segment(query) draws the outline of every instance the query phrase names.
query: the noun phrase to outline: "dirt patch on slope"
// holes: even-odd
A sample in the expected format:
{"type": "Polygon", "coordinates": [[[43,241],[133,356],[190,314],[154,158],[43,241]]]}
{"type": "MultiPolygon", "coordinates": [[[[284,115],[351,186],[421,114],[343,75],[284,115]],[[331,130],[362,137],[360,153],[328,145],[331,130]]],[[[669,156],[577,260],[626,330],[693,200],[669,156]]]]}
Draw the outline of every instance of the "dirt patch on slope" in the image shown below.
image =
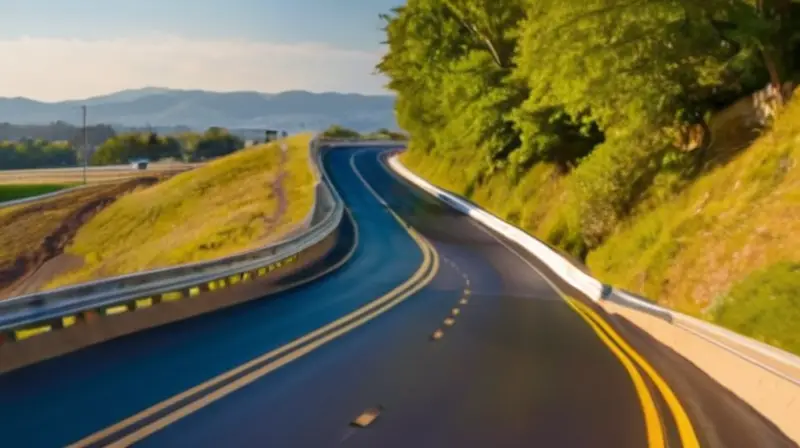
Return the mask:
{"type": "MultiPolygon", "coordinates": [[[[162,179],[156,176],[131,179],[119,183],[94,186],[58,197],[0,211],[0,299],[13,295],[20,288],[30,293],[37,284],[43,284],[54,274],[63,271],[57,266],[50,266],[51,275],[38,275],[35,282],[22,285],[50,260],[62,254],[80,227],[104,208],[121,196],[138,188],[150,186],[162,179]]],[[[75,266],[73,260],[64,267],[75,266]]]]}

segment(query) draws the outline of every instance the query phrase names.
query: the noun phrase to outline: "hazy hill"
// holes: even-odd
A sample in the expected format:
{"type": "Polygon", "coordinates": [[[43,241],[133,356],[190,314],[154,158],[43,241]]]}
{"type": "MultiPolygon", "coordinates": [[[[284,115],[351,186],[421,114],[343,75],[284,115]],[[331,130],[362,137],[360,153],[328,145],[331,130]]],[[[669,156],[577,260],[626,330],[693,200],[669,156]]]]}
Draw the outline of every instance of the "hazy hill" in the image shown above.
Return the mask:
{"type": "Polygon", "coordinates": [[[81,118],[80,105],[89,105],[89,123],[108,123],[116,127],[143,127],[149,125],[160,127],[186,126],[197,129],[204,129],[211,126],[234,128],[276,128],[294,132],[304,130],[320,130],[334,123],[361,131],[370,131],[380,128],[397,128],[394,117],[394,97],[333,93],[314,93],[303,91],[290,91],[274,94],[255,92],[213,92],[197,90],[178,90],[149,87],[141,89],[128,90],[91,98],[50,103],[23,98],[0,98],[0,122],[19,124],[46,124],[57,121],[80,124],[81,118]]]}

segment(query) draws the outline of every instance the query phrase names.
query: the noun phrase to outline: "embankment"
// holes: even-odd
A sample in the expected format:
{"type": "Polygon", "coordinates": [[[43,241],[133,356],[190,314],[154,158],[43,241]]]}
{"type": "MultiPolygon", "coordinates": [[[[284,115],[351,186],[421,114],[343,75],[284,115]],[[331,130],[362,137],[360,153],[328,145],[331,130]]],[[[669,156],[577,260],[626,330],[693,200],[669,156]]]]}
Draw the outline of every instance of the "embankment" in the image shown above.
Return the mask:
{"type": "Polygon", "coordinates": [[[63,195],[26,204],[0,209],[0,298],[19,294],[37,286],[34,276],[45,264],[50,264],[50,269],[54,274],[60,270],[50,262],[62,255],[66,246],[71,242],[79,228],[104,208],[121,196],[138,188],[152,185],[158,181],[159,177],[142,177],[122,182],[92,186],[66,193],[63,195]]]}
{"type": "Polygon", "coordinates": [[[78,232],[65,252],[82,260],[80,267],[51,280],[45,288],[50,288],[139,271],[217,258],[266,244],[285,235],[302,223],[313,203],[314,179],[310,169],[308,154],[309,135],[298,135],[285,140],[288,151],[284,155],[278,142],[245,149],[214,161],[194,170],[177,175],[158,185],[124,197],[92,218],[78,232]]]}

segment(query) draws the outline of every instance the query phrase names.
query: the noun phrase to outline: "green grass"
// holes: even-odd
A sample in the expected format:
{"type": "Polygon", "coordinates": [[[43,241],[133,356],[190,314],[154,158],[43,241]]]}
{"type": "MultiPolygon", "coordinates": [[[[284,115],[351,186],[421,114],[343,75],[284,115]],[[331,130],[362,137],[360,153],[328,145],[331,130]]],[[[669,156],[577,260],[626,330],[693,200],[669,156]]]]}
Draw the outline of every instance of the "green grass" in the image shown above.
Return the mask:
{"type": "Polygon", "coordinates": [[[430,154],[412,150],[401,154],[401,160],[405,165],[436,185],[464,196],[502,218],[517,225],[531,233],[538,234],[543,223],[548,216],[548,211],[553,209],[559,198],[562,177],[557,173],[555,166],[548,164],[539,164],[518,176],[509,176],[505,171],[498,171],[490,175],[482,174],[480,161],[476,161],[471,153],[467,151],[448,157],[436,153],[430,154]]]}
{"type": "Polygon", "coordinates": [[[717,303],[710,313],[714,321],[736,331],[785,350],[800,354],[800,332],[798,326],[800,317],[800,263],[779,262],[763,270],[756,271],[734,285],[731,291],[717,303]]]}
{"type": "Polygon", "coordinates": [[[800,119],[800,101],[793,101],[780,115],[772,128],[731,162],[701,177],[673,199],[630,219],[610,238],[588,257],[588,264],[595,274],[603,280],[658,299],[661,303],[678,310],[714,321],[729,328],[799,353],[797,337],[800,320],[797,305],[799,272],[785,268],[800,262],[800,119]]]}
{"type": "Polygon", "coordinates": [[[14,184],[12,185],[0,185],[0,203],[41,195],[54,192],[73,186],[69,184],[14,184]]]}
{"type": "Polygon", "coordinates": [[[185,263],[212,259],[260,246],[284,234],[300,222],[308,213],[313,202],[314,180],[309,166],[308,151],[309,135],[299,135],[287,140],[290,146],[284,187],[288,200],[288,210],[274,226],[265,221],[275,213],[278,203],[276,193],[270,186],[278,173],[280,151],[276,142],[242,150],[189,172],[183,173],[155,186],[123,197],[97,215],[79,230],[67,252],[82,257],[85,263],[82,268],[56,278],[48,284],[49,288],[110,276],[185,263]]]}

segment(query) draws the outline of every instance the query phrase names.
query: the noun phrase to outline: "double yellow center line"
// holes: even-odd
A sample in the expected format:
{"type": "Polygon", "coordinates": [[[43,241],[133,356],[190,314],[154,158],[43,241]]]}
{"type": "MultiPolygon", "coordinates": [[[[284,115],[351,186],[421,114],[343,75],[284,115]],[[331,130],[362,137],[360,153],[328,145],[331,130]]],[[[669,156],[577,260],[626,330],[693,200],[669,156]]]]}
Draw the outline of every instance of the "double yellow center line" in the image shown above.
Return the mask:
{"type": "MultiPolygon", "coordinates": [[[[429,284],[437,274],[440,263],[438,254],[428,241],[390,210],[390,214],[397,220],[420,248],[423,254],[422,264],[410,278],[383,296],[356,310],[284,346],[278,348],[188,390],[150,407],[120,422],[73,443],[69,447],[85,447],[112,439],[116,434],[125,432],[123,436],[106,445],[112,447],[127,447],[245,386],[334,339],[374,319],[402,302],[429,284]],[[196,395],[201,395],[195,400],[190,399],[196,395]],[[128,432],[133,426],[137,429],[128,432]],[[180,405],[184,400],[189,403],[180,405]],[[177,409],[168,411],[172,406],[177,409]]],[[[371,187],[367,184],[370,191],[384,204],[371,187]]],[[[363,179],[356,169],[359,178],[363,179]]]]}
{"type": "Polygon", "coordinates": [[[601,340],[619,360],[630,376],[639,397],[644,415],[649,448],[662,448],[667,446],[663,428],[656,404],[637,366],[647,375],[662,396],[674,418],[682,448],[696,448],[700,446],[693,427],[687,413],[674,393],[664,380],[649,363],[640,355],[597,313],[588,306],[573,298],[564,296],[565,301],[595,332],[601,340]]]}
{"type": "MultiPolygon", "coordinates": [[[[665,448],[668,444],[659,410],[640,370],[647,376],[663,398],[674,420],[682,448],[698,448],[700,444],[688,415],[675,394],[664,379],[656,371],[649,362],[634,349],[597,313],[588,306],[568,296],[546,275],[505,241],[478,223],[471,221],[475,227],[490,236],[513,253],[533,270],[585,321],[623,366],[630,377],[639,399],[644,416],[648,446],[652,448],[665,448]]],[[[393,170],[386,168],[388,172],[394,174],[393,170]]]]}

